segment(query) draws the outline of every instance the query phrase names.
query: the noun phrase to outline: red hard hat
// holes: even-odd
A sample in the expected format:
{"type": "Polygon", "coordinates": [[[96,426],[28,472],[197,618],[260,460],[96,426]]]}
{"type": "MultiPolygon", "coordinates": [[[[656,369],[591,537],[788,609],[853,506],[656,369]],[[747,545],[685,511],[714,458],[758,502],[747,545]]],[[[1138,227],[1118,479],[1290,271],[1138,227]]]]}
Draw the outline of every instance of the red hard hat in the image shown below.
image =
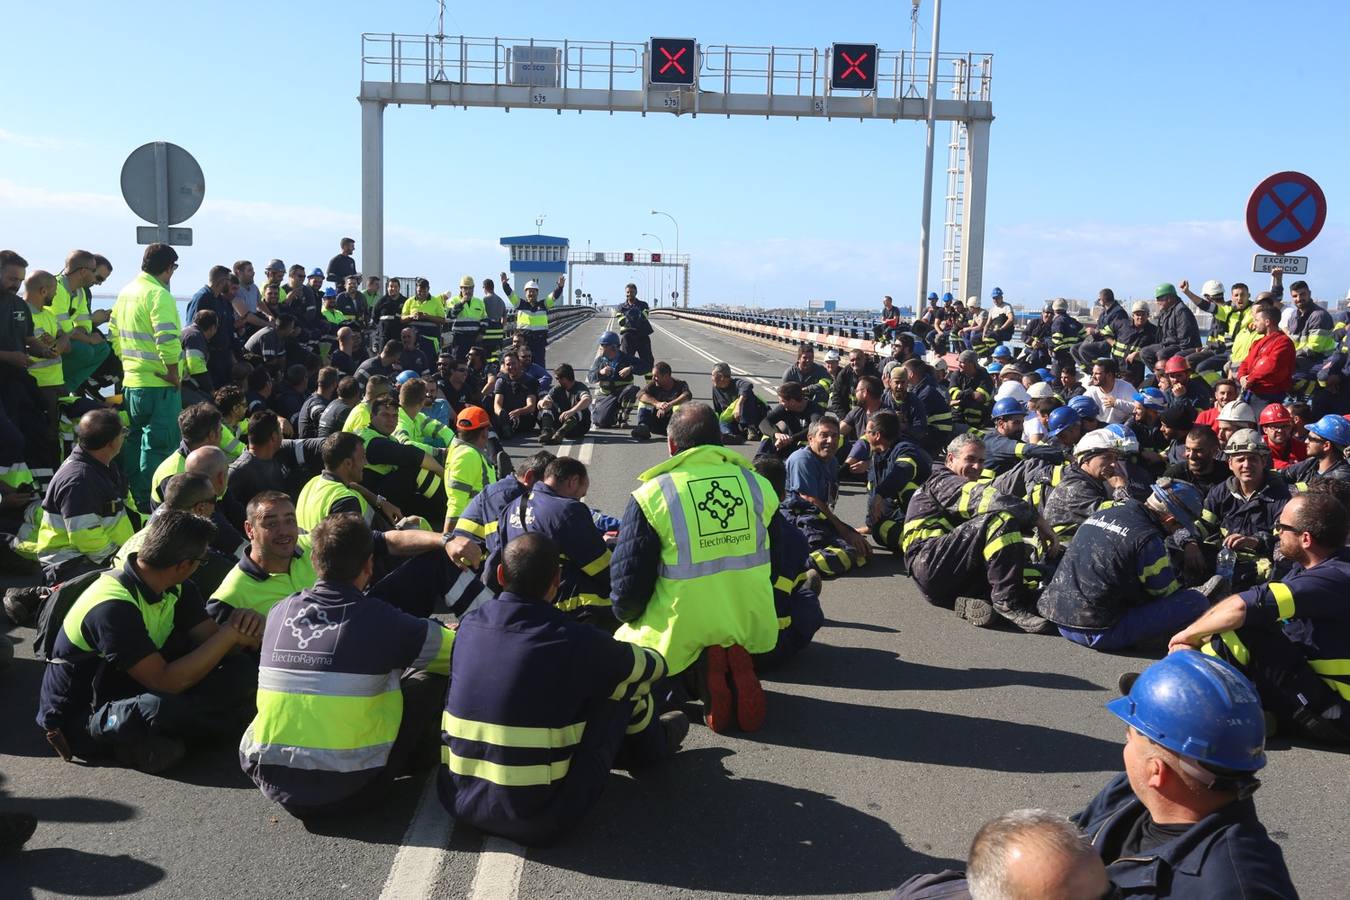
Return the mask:
{"type": "Polygon", "coordinates": [[[1262,426],[1278,424],[1287,424],[1292,423],[1292,417],[1288,410],[1283,404],[1277,403],[1272,403],[1264,408],[1259,417],[1259,425],[1262,426]]]}
{"type": "Polygon", "coordinates": [[[1174,355],[1166,360],[1164,370],[1165,374],[1171,374],[1189,371],[1189,367],[1184,357],[1180,355],[1174,355]]]}

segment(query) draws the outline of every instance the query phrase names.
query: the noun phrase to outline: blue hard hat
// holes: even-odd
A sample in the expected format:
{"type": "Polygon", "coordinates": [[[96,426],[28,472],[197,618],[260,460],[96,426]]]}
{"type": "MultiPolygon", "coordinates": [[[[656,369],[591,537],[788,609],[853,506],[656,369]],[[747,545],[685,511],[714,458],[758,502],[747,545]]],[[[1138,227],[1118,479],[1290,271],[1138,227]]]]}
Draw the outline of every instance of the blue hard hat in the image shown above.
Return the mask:
{"type": "Polygon", "coordinates": [[[402,370],[396,377],[395,380],[397,385],[401,385],[408,381],[419,377],[419,375],[415,370],[402,370]]]}
{"type": "Polygon", "coordinates": [[[600,337],[599,342],[599,346],[619,346],[621,342],[618,334],[613,331],[606,330],[600,337]]]}
{"type": "Polygon", "coordinates": [[[987,367],[987,371],[991,374],[997,374],[1002,371],[1003,366],[1000,362],[991,362],[987,367]]]}
{"type": "Polygon", "coordinates": [[[930,300],[938,300],[939,298],[937,292],[929,292],[927,299],[930,300]]]}
{"type": "Polygon", "coordinates": [[[1049,415],[1047,425],[1047,437],[1056,438],[1067,429],[1082,422],[1081,416],[1070,406],[1065,406],[1054,409],[1049,415]]]}
{"type": "Polygon", "coordinates": [[[1026,416],[1026,407],[1022,402],[1012,397],[1005,397],[994,404],[992,411],[992,417],[995,419],[1014,416],[1026,416]]]}
{"type": "Polygon", "coordinates": [[[1083,419],[1099,419],[1101,411],[1096,401],[1085,395],[1080,395],[1070,399],[1067,404],[1071,408],[1075,410],[1083,419]]]}
{"type": "Polygon", "coordinates": [[[326,298],[335,298],[337,295],[335,288],[330,286],[331,287],[326,288],[323,296],[326,298]]]}
{"type": "Polygon", "coordinates": [[[1250,682],[1231,664],[1192,649],[1172,653],[1145,669],[1136,679],[1128,695],[1108,702],[1105,707],[1151,741],[1205,766],[1245,773],[1257,772],[1267,764],[1264,749],[1264,723],[1260,699],[1250,682]]]}
{"type": "Polygon", "coordinates": [[[1053,381],[1054,376],[1049,368],[1042,367],[1035,370],[1037,374],[1041,376],[1044,381],[1048,382],[1053,381]]]}
{"type": "Polygon", "coordinates": [[[1003,297],[1003,292],[1000,287],[995,287],[991,293],[991,298],[999,298],[1003,297]]]}
{"type": "Polygon", "coordinates": [[[1153,495],[1162,501],[1168,511],[1188,530],[1194,532],[1196,525],[1195,521],[1203,512],[1203,496],[1198,488],[1186,481],[1162,478],[1150,487],[1153,495]]]}
{"type": "Polygon", "coordinates": [[[324,273],[322,269],[318,267],[314,267],[309,273],[309,277],[324,277],[324,273]]]}
{"type": "Polygon", "coordinates": [[[992,353],[992,356],[997,357],[1006,357],[1011,358],[1013,354],[1008,346],[1004,344],[997,345],[992,353]]]}
{"type": "Polygon", "coordinates": [[[1166,399],[1161,390],[1155,387],[1149,387],[1134,393],[1132,398],[1134,402],[1152,410],[1163,410],[1167,408],[1166,399]]]}
{"type": "Polygon", "coordinates": [[[954,300],[952,293],[948,292],[945,292],[942,297],[942,302],[950,302],[954,300]]]}
{"type": "Polygon", "coordinates": [[[1328,414],[1308,426],[1308,431],[1327,441],[1343,447],[1350,446],[1350,422],[1341,416],[1328,414]]]}

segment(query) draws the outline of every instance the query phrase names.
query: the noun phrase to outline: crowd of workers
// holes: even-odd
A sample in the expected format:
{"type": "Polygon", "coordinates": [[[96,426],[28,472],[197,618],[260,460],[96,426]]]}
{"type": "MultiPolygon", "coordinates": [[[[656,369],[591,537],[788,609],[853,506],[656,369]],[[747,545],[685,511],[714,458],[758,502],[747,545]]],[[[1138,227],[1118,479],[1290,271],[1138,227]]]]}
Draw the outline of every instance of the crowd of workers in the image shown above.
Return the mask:
{"type": "Polygon", "coordinates": [[[1266,738],[1277,730],[1329,745],[1350,742],[1350,623],[1338,596],[1349,587],[1350,424],[1337,407],[1349,357],[1344,328],[1296,281],[1292,325],[1283,328],[1281,273],[1253,303],[1246,285],[1158,286],[1156,302],[1123,309],[1106,289],[1088,326],[1057,300],[1013,342],[1016,319],[997,288],[989,310],[936,297],[908,324],[885,299],[874,352],[800,349],[769,403],[725,362],[712,367],[707,405],[653,353],[646,308],[632,284],[584,377],[564,362],[545,370],[553,293],[465,275],[454,298],[358,276],[349,239],[324,271],[270,262],[260,287],[249,262],[213,268],[181,323],[170,288],[178,264],[172,247],[153,244],[109,313],[91,311],[89,288],[111,277],[107,259],[74,250],[57,276],[0,251],[1,336],[0,569],[43,582],[5,593],[9,618],[36,627],[45,669],[37,722],[61,758],[106,759],[158,773],[182,760],[189,740],[239,737],[239,763],[267,797],[300,818],[350,813],[381,801],[392,778],[439,762],[440,797],[458,820],[530,845],[556,839],[595,802],[612,767],[640,769],[677,751],[695,704],[713,731],[757,731],[767,715],[757,672],[787,663],[822,626],[821,585],[889,551],[927,599],[975,625],[1058,635],[1091,650],[1165,649],[1169,655],[1123,685],[1111,709],[1129,725],[1126,770],[1070,824],[1035,810],[989,824],[972,850],[969,886],[954,872],[915,880],[903,896],[988,896],[989,858],[1059,834],[1063,865],[1045,877],[1084,878],[1164,896],[1293,896],[1280,854],[1250,806],[1266,738]],[[620,520],[587,507],[588,467],[546,448],[596,427],[665,438],[670,458],[642,473],[620,520]],[[841,480],[866,483],[866,521],[850,524],[835,511],[841,480]],[[501,443],[536,434],[541,449],[514,468],[501,443]],[[1215,318],[1207,343],[1182,296],[1215,318]],[[752,460],[731,447],[758,440],[752,460]]]}

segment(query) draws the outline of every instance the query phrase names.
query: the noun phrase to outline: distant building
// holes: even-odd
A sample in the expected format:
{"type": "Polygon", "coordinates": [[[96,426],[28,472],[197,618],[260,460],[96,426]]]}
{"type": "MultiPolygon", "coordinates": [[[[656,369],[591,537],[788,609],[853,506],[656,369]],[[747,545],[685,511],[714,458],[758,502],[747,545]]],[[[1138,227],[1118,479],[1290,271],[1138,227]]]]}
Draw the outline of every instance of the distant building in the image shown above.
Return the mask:
{"type": "MultiPolygon", "coordinates": [[[[569,245],[568,238],[538,234],[503,237],[498,242],[509,250],[510,260],[508,268],[513,289],[520,295],[526,281],[537,280],[542,294],[551,292],[556,285],[558,277],[566,274],[569,245]]],[[[561,302],[572,302],[566,292],[561,302]]]]}

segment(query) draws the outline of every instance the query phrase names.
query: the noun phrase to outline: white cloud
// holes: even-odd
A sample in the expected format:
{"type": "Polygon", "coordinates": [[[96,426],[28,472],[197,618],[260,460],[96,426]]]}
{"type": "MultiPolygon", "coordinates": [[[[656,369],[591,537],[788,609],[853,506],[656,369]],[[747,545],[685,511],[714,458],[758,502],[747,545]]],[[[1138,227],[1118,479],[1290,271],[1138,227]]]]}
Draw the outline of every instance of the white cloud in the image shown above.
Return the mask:
{"type": "Polygon", "coordinates": [[[34,135],[15,132],[0,128],[0,143],[7,144],[25,149],[36,150],[63,150],[79,146],[79,142],[65,138],[43,135],[34,135]]]}

